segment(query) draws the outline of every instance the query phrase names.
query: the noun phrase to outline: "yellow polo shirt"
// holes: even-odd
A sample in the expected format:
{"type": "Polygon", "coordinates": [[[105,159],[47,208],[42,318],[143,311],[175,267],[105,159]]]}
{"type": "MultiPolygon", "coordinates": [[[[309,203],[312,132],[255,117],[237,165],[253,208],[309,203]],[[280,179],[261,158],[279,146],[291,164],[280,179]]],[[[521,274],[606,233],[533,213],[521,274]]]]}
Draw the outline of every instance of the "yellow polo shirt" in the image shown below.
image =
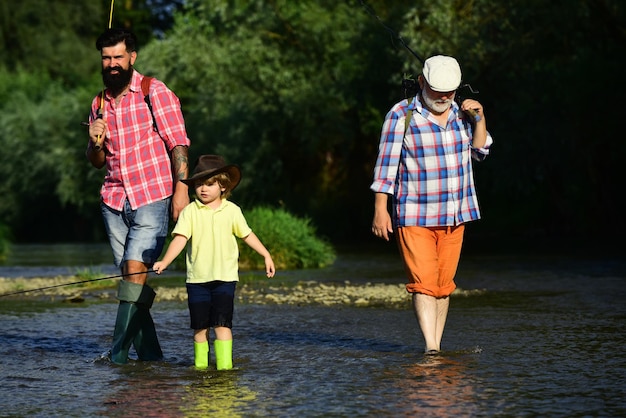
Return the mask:
{"type": "Polygon", "coordinates": [[[252,232],[245,219],[239,206],[227,200],[223,200],[221,205],[216,210],[212,209],[196,199],[182,210],[172,235],[182,235],[188,239],[186,259],[188,283],[203,283],[217,280],[230,282],[239,280],[238,273],[238,262],[239,254],[237,238],[244,238],[252,232]]]}

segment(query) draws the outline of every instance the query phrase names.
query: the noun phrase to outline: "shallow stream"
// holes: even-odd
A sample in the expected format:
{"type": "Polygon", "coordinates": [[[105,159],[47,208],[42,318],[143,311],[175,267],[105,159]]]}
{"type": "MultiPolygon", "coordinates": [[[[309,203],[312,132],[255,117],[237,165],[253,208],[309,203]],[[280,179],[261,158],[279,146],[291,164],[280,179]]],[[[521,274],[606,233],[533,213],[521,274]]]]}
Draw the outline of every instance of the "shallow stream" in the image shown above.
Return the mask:
{"type": "MultiPolygon", "coordinates": [[[[146,417],[255,416],[299,417],[408,416],[438,417],[459,416],[580,416],[611,417],[626,416],[626,302],[626,263],[620,260],[553,257],[464,256],[456,279],[459,288],[475,291],[452,297],[441,356],[423,357],[423,343],[407,299],[407,308],[363,308],[351,306],[328,307],[311,305],[236,304],[234,324],[234,371],[194,370],[193,347],[185,302],[159,302],[151,309],[166,358],[161,362],[132,362],[124,366],[111,365],[103,356],[109,348],[117,305],[113,300],[72,304],[38,298],[0,300],[0,416],[61,417],[110,416],[146,417]]],[[[278,273],[289,279],[326,282],[397,283],[405,280],[396,254],[341,254],[332,269],[278,273]]],[[[62,265],[35,261],[31,251],[27,262],[0,267],[0,276],[107,264],[107,260],[71,258],[62,265]]]]}

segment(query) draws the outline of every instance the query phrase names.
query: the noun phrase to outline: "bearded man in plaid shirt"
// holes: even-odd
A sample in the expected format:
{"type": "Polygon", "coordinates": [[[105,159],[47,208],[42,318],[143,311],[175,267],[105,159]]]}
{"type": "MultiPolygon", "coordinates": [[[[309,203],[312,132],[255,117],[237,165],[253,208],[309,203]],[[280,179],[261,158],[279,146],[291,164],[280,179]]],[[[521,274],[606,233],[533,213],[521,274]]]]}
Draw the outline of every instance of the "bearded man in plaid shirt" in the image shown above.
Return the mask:
{"type": "Polygon", "coordinates": [[[105,31],[96,42],[96,48],[101,52],[102,75],[106,90],[92,100],[87,158],[95,168],[107,167],[101,193],[101,210],[116,264],[124,277],[120,282],[117,296],[119,303],[110,358],[113,363],[122,364],[128,362],[128,351],[133,344],[139,360],[159,360],[163,357],[150,311],[156,293],[147,284],[147,273],[160,255],[166,239],[170,216],[175,220],[182,209],[189,203],[188,188],[182,181],[188,177],[188,148],[190,144],[178,98],[164,83],[156,79],[150,80],[148,102],[142,90],[143,75],[133,68],[137,55],[137,39],[129,30],[112,28],[105,31]]]}

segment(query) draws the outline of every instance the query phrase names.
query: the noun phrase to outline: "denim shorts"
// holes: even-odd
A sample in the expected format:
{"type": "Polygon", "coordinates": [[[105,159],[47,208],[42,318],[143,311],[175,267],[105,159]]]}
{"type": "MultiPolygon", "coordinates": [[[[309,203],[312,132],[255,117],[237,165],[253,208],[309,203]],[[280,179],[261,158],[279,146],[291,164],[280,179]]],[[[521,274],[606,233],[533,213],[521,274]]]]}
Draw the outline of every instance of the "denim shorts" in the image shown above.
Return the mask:
{"type": "Polygon", "coordinates": [[[234,307],[234,295],[237,282],[212,281],[205,283],[187,283],[188,303],[191,323],[190,328],[196,330],[208,329],[214,327],[223,327],[232,328],[232,323],[234,307]]]}
{"type": "Polygon", "coordinates": [[[101,209],[105,226],[113,253],[115,265],[120,268],[126,260],[138,261],[151,265],[156,262],[163,249],[169,226],[170,208],[171,197],[166,199],[132,210],[127,199],[122,211],[116,211],[101,202],[101,209]]]}

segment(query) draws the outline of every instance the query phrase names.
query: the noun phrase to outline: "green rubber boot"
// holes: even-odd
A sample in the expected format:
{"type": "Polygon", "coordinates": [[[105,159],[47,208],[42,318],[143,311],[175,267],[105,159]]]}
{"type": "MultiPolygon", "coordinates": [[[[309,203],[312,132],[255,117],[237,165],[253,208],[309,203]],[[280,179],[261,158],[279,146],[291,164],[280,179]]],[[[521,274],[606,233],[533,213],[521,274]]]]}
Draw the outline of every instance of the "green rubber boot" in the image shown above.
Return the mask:
{"type": "Polygon", "coordinates": [[[199,343],[194,341],[194,359],[195,367],[199,369],[204,369],[208,368],[209,360],[209,345],[208,341],[203,342],[199,343]]]}
{"type": "Polygon", "coordinates": [[[233,368],[232,357],[232,340],[220,340],[216,339],[214,342],[215,355],[216,359],[216,366],[217,370],[229,370],[233,368]]]}
{"type": "Polygon", "coordinates": [[[156,295],[153,289],[148,286],[121,280],[119,284],[117,297],[120,301],[118,309],[113,338],[113,346],[111,352],[111,362],[118,364],[127,364],[130,347],[134,344],[139,360],[161,360],[163,356],[157,337],[153,321],[149,311],[156,295]]]}
{"type": "Polygon", "coordinates": [[[113,344],[110,355],[111,361],[117,364],[126,364],[128,360],[128,353],[133,342],[133,338],[138,331],[138,325],[136,320],[133,320],[138,309],[135,304],[127,301],[120,301],[119,303],[115,325],[113,339],[113,344]]]}
{"type": "Polygon", "coordinates": [[[154,323],[149,310],[140,308],[136,313],[140,327],[133,341],[133,344],[137,353],[138,359],[144,361],[157,361],[163,359],[163,354],[158,339],[154,323]]]}
{"type": "Polygon", "coordinates": [[[154,323],[150,311],[157,293],[150,286],[143,285],[137,299],[136,304],[139,309],[136,315],[138,319],[139,329],[133,341],[133,344],[137,353],[139,360],[146,361],[157,361],[163,359],[163,354],[158,339],[154,323]]]}

